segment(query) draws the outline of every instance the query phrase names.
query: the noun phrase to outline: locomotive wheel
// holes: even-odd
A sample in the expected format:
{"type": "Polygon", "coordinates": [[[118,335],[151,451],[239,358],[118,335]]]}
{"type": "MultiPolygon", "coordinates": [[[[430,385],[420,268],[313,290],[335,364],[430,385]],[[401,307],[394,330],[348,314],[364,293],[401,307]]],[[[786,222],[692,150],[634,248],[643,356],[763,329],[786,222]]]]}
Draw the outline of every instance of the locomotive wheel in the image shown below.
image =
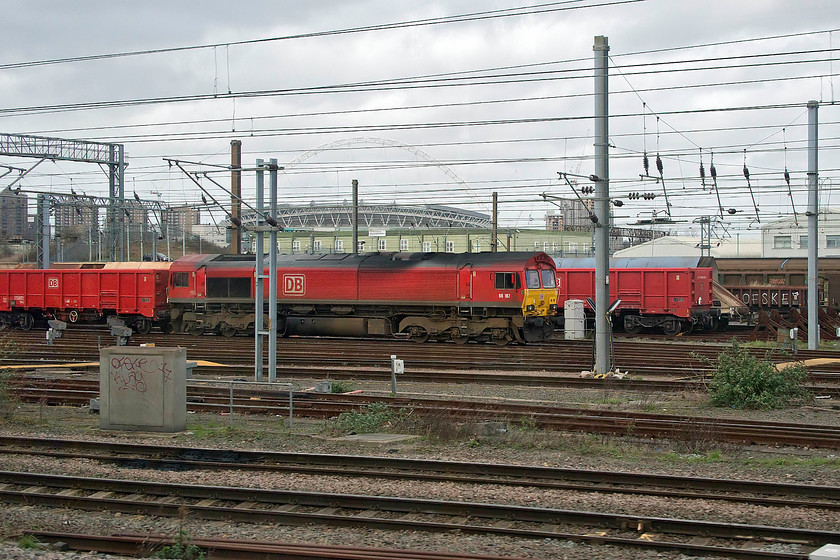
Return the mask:
{"type": "Polygon", "coordinates": [[[228,338],[233,337],[238,333],[238,329],[235,327],[226,323],[222,323],[220,326],[220,334],[224,337],[228,338]]]}
{"type": "Polygon", "coordinates": [[[662,326],[663,331],[666,335],[671,336],[675,336],[680,333],[681,329],[681,325],[680,321],[674,320],[667,320],[662,326]]]}
{"type": "Polygon", "coordinates": [[[147,334],[151,331],[152,327],[151,321],[147,318],[143,318],[138,320],[135,326],[136,332],[140,334],[147,334]]]}
{"type": "Polygon", "coordinates": [[[465,344],[469,341],[469,336],[461,335],[459,329],[451,329],[451,338],[456,344],[461,345],[465,344]]]}
{"type": "Polygon", "coordinates": [[[632,325],[625,324],[624,327],[625,332],[632,335],[636,335],[640,333],[642,329],[642,325],[636,323],[630,324],[632,325]]]}
{"type": "Polygon", "coordinates": [[[74,309],[69,312],[68,317],[69,322],[74,323],[78,322],[79,318],[79,313],[78,311],[74,309]]]}
{"type": "Polygon", "coordinates": [[[20,329],[26,331],[30,330],[34,325],[34,318],[30,313],[26,313],[21,315],[18,322],[20,329]]]}
{"type": "Polygon", "coordinates": [[[495,345],[500,346],[504,346],[508,345],[511,341],[511,338],[506,332],[505,335],[500,337],[493,337],[492,340],[495,345]]]}

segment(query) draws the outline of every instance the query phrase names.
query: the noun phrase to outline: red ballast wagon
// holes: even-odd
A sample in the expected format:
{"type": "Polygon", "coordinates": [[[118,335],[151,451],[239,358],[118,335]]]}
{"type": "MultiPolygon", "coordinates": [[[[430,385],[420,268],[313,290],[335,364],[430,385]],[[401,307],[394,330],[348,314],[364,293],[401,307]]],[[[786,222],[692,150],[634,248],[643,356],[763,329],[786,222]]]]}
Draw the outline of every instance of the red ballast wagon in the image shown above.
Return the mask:
{"type": "MultiPolygon", "coordinates": [[[[721,323],[720,305],[713,300],[713,280],[714,270],[712,266],[698,266],[698,259],[672,258],[611,258],[609,279],[610,303],[620,298],[620,303],[614,312],[613,323],[631,334],[639,333],[642,329],[660,327],[667,335],[675,335],[695,327],[711,330],[718,328],[721,323]]],[[[594,259],[561,258],[555,260],[558,290],[558,309],[563,309],[566,300],[594,298],[595,288],[594,259]]]]}
{"type": "Polygon", "coordinates": [[[101,268],[91,269],[28,269],[0,270],[0,322],[29,330],[39,321],[54,318],[72,323],[83,322],[93,323],[104,322],[108,316],[117,316],[138,332],[147,333],[155,323],[162,324],[168,322],[168,308],[166,294],[169,278],[168,268],[170,263],[110,263],[101,268]]]}

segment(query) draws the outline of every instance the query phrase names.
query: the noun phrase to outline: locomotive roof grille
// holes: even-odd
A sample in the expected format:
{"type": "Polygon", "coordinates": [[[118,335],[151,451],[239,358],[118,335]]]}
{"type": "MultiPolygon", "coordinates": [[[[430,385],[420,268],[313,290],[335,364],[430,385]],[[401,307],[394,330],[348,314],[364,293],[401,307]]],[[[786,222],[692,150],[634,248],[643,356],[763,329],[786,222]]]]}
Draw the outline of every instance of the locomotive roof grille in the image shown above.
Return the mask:
{"type": "MultiPolygon", "coordinates": [[[[411,266],[450,266],[471,264],[475,266],[498,265],[520,266],[536,258],[547,264],[553,262],[546,256],[539,258],[542,253],[524,252],[445,253],[427,252],[383,252],[355,254],[348,253],[277,255],[277,267],[314,266],[323,267],[355,265],[361,267],[381,267],[385,268],[411,266]]],[[[235,268],[253,266],[256,260],[254,255],[218,254],[220,255],[208,255],[199,261],[204,266],[214,267],[221,266],[235,268]]],[[[264,265],[268,265],[267,255],[264,259],[264,265]]]]}

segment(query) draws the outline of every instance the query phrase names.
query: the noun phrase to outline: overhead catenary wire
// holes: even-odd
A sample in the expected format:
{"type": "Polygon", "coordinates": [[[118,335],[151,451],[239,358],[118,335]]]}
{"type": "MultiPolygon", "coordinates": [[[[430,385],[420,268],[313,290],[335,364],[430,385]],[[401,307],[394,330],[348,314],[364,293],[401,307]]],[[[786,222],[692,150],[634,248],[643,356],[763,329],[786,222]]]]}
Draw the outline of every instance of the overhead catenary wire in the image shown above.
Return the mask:
{"type": "MultiPolygon", "coordinates": [[[[486,158],[487,160],[480,158],[465,158],[459,161],[454,159],[451,163],[453,165],[472,165],[495,164],[500,165],[512,163],[531,164],[545,163],[547,161],[551,161],[551,158],[545,157],[517,158],[512,157],[510,158],[486,158]]],[[[159,135],[158,138],[162,141],[187,142],[202,138],[209,138],[214,136],[221,139],[225,137],[217,134],[213,131],[208,130],[206,131],[199,131],[199,135],[194,131],[189,131],[182,135],[159,135]]],[[[267,127],[255,126],[256,133],[266,137],[293,134],[298,130],[306,134],[318,134],[317,128],[307,129],[305,130],[299,127],[280,127],[270,131],[267,127]]],[[[660,165],[663,159],[667,165],[668,158],[680,159],[681,155],[687,153],[683,148],[670,146],[671,150],[660,150],[659,145],[657,145],[657,156],[660,160],[660,165]]],[[[396,166],[392,166],[385,164],[378,164],[371,162],[366,169],[383,169],[420,167],[421,166],[410,162],[401,163],[396,166]]],[[[499,124],[505,124],[497,120],[487,120],[482,122],[478,119],[472,120],[468,121],[458,122],[452,123],[454,128],[461,126],[472,126],[472,122],[480,123],[475,126],[487,126],[499,124]]],[[[349,128],[334,129],[332,130],[324,129],[325,133],[330,134],[346,134],[351,129],[349,128]]],[[[339,162],[332,162],[332,168],[337,173],[344,169],[349,169],[351,168],[339,162]]],[[[419,127],[404,128],[400,128],[400,123],[387,123],[395,126],[390,130],[423,130],[419,127]]],[[[300,174],[308,173],[312,174],[323,171],[313,166],[304,170],[300,170],[300,174]]],[[[770,153],[766,150],[763,142],[759,142],[758,149],[750,153],[770,153]]],[[[520,121],[529,123],[552,122],[548,120],[543,120],[538,119],[528,120],[523,119],[520,121]]],[[[728,150],[724,147],[718,149],[718,153],[725,155],[736,149],[728,150]]],[[[449,123],[441,122],[436,126],[443,128],[447,127],[449,123]]],[[[149,137],[141,140],[150,142],[155,141],[151,134],[149,137]]],[[[791,152],[796,153],[796,143],[792,144],[791,152]]],[[[774,108],[767,107],[762,109],[768,112],[774,110],[774,108]]],[[[788,145],[783,147],[785,156],[787,155],[788,145]]],[[[758,177],[762,175],[753,170],[753,176],[758,177]]],[[[619,178],[615,178],[615,185],[621,184],[619,178]]],[[[726,158],[724,158],[723,164],[724,171],[726,171],[726,158]]],[[[236,121],[228,118],[226,119],[219,119],[229,122],[236,121]]],[[[816,74],[811,74],[805,78],[797,77],[799,79],[806,79],[816,74]]],[[[384,110],[396,110],[401,108],[385,108],[384,110]]],[[[277,118],[283,118],[290,117],[290,115],[282,115],[277,118]]],[[[440,145],[451,145],[454,143],[437,143],[440,145]]],[[[720,177],[728,177],[727,173],[723,172],[720,177]]],[[[659,143],[659,130],[657,130],[657,144],[659,143]]],[[[664,173],[660,168],[660,176],[664,178],[664,173]]],[[[501,81],[497,84],[490,85],[501,85],[507,82],[501,81]]],[[[515,124],[517,120],[511,120],[509,124],[515,124]]],[[[701,151],[700,163],[702,168],[702,149],[701,151]]],[[[435,104],[441,106],[447,106],[450,104],[435,104]]],[[[679,175],[683,175],[682,169],[679,169],[679,175]]],[[[481,140],[477,140],[475,144],[481,144],[481,140]]],[[[720,194],[715,184],[716,194],[720,194]]],[[[791,197],[795,187],[791,187],[791,197]]],[[[787,161],[785,161],[785,169],[787,172],[787,161]]],[[[672,178],[669,174],[669,180],[679,180],[672,178]]],[[[765,79],[757,81],[767,83],[765,79]]],[[[663,125],[670,126],[664,120],[663,125]]],[[[709,142],[703,142],[704,145],[709,145],[709,142]]],[[[126,140],[132,140],[127,135],[126,140]]],[[[696,151],[691,158],[696,157],[696,151]]],[[[626,138],[633,138],[629,134],[626,138]]],[[[669,113],[661,113],[666,116],[669,113]]],[[[465,142],[459,145],[467,145],[465,142]]],[[[719,209],[723,207],[718,204],[719,209]]],[[[424,124],[417,120],[417,123],[424,124]]],[[[344,112],[334,112],[340,114],[344,112]]],[[[749,184],[747,188],[752,188],[749,184]]],[[[676,195],[675,199],[680,199],[676,195]]],[[[623,117],[620,115],[615,118],[623,117]]],[[[504,99],[499,102],[505,102],[504,99]]],[[[692,139],[686,139],[692,142],[692,139]]],[[[534,141],[529,138],[528,141],[534,141]]],[[[495,102],[494,100],[487,103],[495,102]]],[[[230,127],[235,127],[235,124],[230,127]]],[[[702,87],[698,85],[695,87],[702,87]]],[[[411,123],[407,125],[410,127],[411,123]]]]}

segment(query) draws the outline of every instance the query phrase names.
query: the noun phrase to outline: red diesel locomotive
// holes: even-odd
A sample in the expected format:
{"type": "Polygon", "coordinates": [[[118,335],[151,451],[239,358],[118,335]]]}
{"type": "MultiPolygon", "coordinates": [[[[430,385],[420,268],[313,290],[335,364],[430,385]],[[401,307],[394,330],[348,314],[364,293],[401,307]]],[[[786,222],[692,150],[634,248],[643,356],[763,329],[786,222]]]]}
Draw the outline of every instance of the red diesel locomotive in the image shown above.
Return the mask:
{"type": "MultiPolygon", "coordinates": [[[[665,334],[673,336],[696,327],[712,330],[725,326],[729,319],[721,313],[720,303],[714,300],[713,289],[714,270],[712,262],[707,263],[695,258],[667,257],[611,259],[609,279],[610,301],[621,300],[614,313],[614,324],[633,334],[638,334],[642,329],[661,328],[665,334]]],[[[566,301],[574,299],[584,300],[595,297],[594,258],[562,258],[555,260],[558,290],[558,308],[562,310],[566,301]]]]}
{"type": "MultiPolygon", "coordinates": [[[[372,253],[364,254],[280,255],[277,262],[278,333],[285,335],[315,335],[405,337],[418,342],[434,339],[464,343],[469,340],[490,341],[502,345],[514,341],[522,343],[543,341],[551,335],[557,307],[554,262],[546,253],[372,253]]],[[[171,262],[169,296],[171,329],[176,332],[199,334],[210,332],[230,336],[253,331],[255,322],[254,296],[255,258],[247,255],[189,255],[171,262]]],[[[267,279],[263,293],[268,294],[267,279]]]]}

